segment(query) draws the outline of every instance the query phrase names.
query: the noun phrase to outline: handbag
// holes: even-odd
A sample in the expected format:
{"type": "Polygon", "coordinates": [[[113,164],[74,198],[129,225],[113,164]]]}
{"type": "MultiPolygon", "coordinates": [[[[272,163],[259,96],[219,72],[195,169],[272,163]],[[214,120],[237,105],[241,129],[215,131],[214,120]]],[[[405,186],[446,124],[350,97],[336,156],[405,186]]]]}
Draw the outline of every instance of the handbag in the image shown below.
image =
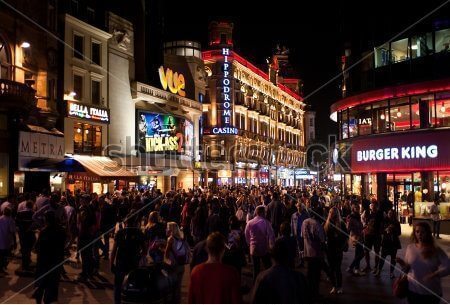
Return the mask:
{"type": "Polygon", "coordinates": [[[393,295],[396,297],[401,299],[406,297],[408,293],[408,279],[406,274],[404,274],[396,279],[393,284],[393,295]]]}

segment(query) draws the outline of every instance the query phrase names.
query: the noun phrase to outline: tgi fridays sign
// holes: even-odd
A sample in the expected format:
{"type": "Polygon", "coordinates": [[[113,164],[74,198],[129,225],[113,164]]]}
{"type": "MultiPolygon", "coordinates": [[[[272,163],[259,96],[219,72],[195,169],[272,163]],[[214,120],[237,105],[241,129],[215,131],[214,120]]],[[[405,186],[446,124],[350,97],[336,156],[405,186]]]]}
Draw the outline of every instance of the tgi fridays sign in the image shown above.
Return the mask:
{"type": "Polygon", "coordinates": [[[109,123],[110,121],[109,110],[107,109],[92,106],[74,102],[72,101],[68,101],[67,108],[67,116],[89,120],[97,122],[109,123]]]}
{"type": "Polygon", "coordinates": [[[21,131],[19,135],[19,157],[53,158],[51,159],[64,159],[64,138],[52,135],[32,132],[27,132],[21,131]]]}

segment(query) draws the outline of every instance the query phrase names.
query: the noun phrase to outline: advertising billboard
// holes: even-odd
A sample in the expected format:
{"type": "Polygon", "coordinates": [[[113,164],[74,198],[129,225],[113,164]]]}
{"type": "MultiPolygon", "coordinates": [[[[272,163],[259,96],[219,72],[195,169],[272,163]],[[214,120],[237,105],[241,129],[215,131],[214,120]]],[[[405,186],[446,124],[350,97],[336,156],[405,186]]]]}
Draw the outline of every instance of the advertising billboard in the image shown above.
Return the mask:
{"type": "Polygon", "coordinates": [[[182,118],[168,114],[150,113],[151,112],[138,111],[137,118],[138,122],[137,123],[138,144],[143,147],[145,152],[174,152],[192,157],[193,155],[193,146],[194,128],[193,123],[183,118],[182,118]]]}
{"type": "Polygon", "coordinates": [[[450,137],[450,131],[446,130],[432,130],[434,131],[418,132],[403,134],[396,134],[359,139],[352,141],[351,152],[351,170],[354,173],[369,172],[387,172],[433,170],[441,170],[450,168],[450,146],[448,140],[450,137]]]}

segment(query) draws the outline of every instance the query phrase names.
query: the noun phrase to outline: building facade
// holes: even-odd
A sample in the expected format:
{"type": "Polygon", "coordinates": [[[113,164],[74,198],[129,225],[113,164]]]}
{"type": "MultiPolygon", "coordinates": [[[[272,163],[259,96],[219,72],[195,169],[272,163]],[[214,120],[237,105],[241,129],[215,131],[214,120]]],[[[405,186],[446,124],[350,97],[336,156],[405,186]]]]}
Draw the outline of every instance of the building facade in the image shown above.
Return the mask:
{"type": "Polygon", "coordinates": [[[63,159],[61,152],[63,148],[62,133],[56,130],[55,126],[58,115],[56,107],[56,88],[58,79],[57,62],[57,41],[55,37],[57,30],[57,1],[38,2],[34,1],[9,1],[0,5],[0,72],[0,153],[0,198],[16,192],[41,190],[50,187],[50,172],[43,167],[43,163],[63,159]],[[21,14],[16,13],[19,9],[21,14]]]}
{"type": "Polygon", "coordinates": [[[202,52],[208,76],[206,96],[203,106],[202,132],[203,136],[203,184],[212,183],[220,185],[255,185],[275,183],[289,186],[296,185],[295,168],[303,167],[305,158],[304,105],[300,95],[278,81],[278,67],[275,61],[270,64],[269,74],[265,73],[233,51],[232,24],[221,22],[213,22],[210,26],[210,51],[202,52]]]}
{"type": "Polygon", "coordinates": [[[439,208],[444,219],[450,218],[450,159],[449,155],[450,119],[450,75],[447,68],[450,62],[450,55],[448,51],[450,27],[434,27],[427,32],[402,38],[375,49],[373,55],[363,66],[366,67],[360,78],[353,78],[353,84],[358,79],[363,83],[357,86],[364,90],[360,92],[346,92],[346,97],[331,105],[331,118],[339,124],[339,140],[333,156],[337,170],[335,174],[340,174],[344,190],[358,195],[373,194],[382,202],[388,199],[393,203],[398,214],[413,216],[419,218],[429,218],[430,206],[435,199],[441,202],[439,208]]]}

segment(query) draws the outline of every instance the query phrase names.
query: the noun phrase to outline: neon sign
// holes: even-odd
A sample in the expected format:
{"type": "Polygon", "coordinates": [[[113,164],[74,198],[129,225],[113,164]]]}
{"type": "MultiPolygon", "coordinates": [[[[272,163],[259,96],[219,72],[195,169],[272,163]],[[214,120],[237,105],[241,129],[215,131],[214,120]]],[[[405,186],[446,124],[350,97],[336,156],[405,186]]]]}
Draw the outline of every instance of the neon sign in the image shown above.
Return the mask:
{"type": "Polygon", "coordinates": [[[163,66],[161,66],[158,70],[161,84],[164,90],[170,89],[169,90],[171,93],[180,95],[180,96],[184,97],[186,96],[186,92],[184,90],[186,86],[185,81],[184,75],[180,73],[179,75],[176,71],[175,74],[171,69],[167,68],[165,72],[163,66]]]}
{"type": "Polygon", "coordinates": [[[224,134],[233,135],[237,134],[237,128],[232,127],[232,112],[231,89],[231,82],[230,78],[231,72],[230,66],[231,67],[229,60],[230,50],[229,48],[223,48],[222,51],[223,58],[224,58],[222,67],[223,73],[223,78],[221,81],[223,97],[221,102],[222,110],[222,127],[217,127],[212,129],[213,134],[224,134]]]}
{"type": "Polygon", "coordinates": [[[359,150],[356,153],[357,159],[356,157],[357,162],[369,161],[373,161],[392,160],[422,158],[437,158],[438,154],[438,145],[431,145],[427,146],[423,145],[424,146],[417,146],[399,147],[401,148],[394,147],[381,149],[359,150]]]}
{"type": "Polygon", "coordinates": [[[109,110],[101,108],[76,103],[72,101],[68,101],[67,109],[69,117],[73,117],[91,120],[94,121],[98,121],[106,123],[109,123],[110,119],[109,118],[109,110]]]}

